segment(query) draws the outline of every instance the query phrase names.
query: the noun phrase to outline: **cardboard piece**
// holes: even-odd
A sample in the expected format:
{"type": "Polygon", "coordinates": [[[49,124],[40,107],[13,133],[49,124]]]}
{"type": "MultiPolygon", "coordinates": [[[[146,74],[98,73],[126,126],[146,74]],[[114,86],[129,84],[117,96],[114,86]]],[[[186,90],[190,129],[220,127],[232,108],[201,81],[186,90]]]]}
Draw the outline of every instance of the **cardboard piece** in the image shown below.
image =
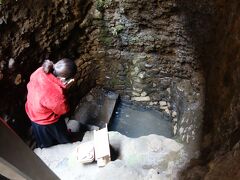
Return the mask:
{"type": "Polygon", "coordinates": [[[107,125],[106,126],[106,127],[102,129],[95,131],[94,132],[94,141],[95,157],[98,166],[101,167],[105,166],[110,160],[111,162],[110,148],[109,143],[109,139],[107,125]]]}

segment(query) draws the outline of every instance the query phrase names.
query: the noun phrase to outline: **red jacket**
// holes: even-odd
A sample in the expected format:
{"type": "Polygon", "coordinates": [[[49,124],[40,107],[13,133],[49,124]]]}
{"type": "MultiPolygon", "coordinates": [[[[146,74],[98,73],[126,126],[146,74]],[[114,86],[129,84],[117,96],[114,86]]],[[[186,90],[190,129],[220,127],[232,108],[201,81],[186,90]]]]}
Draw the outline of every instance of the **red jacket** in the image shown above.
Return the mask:
{"type": "Polygon", "coordinates": [[[57,121],[58,121],[59,117],[64,114],[68,111],[68,107],[64,93],[64,91],[65,87],[61,81],[52,74],[51,73],[47,74],[43,71],[42,67],[40,67],[32,74],[30,78],[30,82],[27,85],[28,92],[27,97],[27,101],[25,105],[26,112],[31,120],[32,121],[38,124],[43,125],[51,124],[57,121]]]}

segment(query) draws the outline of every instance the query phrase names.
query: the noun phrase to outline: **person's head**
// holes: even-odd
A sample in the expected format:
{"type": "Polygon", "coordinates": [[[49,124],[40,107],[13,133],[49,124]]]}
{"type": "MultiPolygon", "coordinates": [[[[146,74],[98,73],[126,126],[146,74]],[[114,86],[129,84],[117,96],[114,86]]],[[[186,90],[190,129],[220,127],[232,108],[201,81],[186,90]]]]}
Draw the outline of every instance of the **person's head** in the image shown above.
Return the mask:
{"type": "Polygon", "coordinates": [[[60,80],[66,84],[74,77],[77,71],[77,67],[75,63],[72,60],[65,58],[58,61],[58,62],[54,64],[52,61],[48,60],[45,61],[42,66],[45,73],[53,73],[53,75],[60,79],[60,80]]]}

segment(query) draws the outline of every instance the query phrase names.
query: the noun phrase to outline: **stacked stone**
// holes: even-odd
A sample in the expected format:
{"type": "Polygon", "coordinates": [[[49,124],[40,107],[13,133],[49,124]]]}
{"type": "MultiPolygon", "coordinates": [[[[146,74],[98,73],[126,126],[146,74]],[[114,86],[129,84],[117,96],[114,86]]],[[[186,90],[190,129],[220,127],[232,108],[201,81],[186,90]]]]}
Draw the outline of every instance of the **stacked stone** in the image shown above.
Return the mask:
{"type": "MultiPolygon", "coordinates": [[[[182,138],[184,133],[180,133],[179,130],[183,124],[181,124],[183,118],[192,118],[184,116],[187,114],[181,113],[186,109],[177,107],[182,105],[177,103],[183,100],[187,102],[189,96],[180,93],[178,97],[174,95],[176,86],[184,82],[183,80],[187,80],[192,83],[192,95],[200,92],[199,85],[201,83],[198,75],[194,76],[199,69],[197,57],[194,53],[194,47],[192,41],[189,36],[185,31],[184,24],[185,20],[176,10],[177,6],[174,0],[160,1],[128,0],[110,0],[106,1],[96,0],[90,11],[90,15],[86,21],[80,26],[85,28],[86,36],[86,44],[83,48],[81,56],[88,55],[88,61],[94,62],[90,65],[96,67],[97,84],[117,91],[123,99],[127,99],[135,103],[151,108],[162,111],[172,118],[173,124],[174,134],[181,134],[181,139],[186,141],[187,138],[182,138]]],[[[198,103],[199,99],[195,99],[195,103],[198,103]]],[[[190,122],[194,123],[195,120],[190,122]]]]}
{"type": "Polygon", "coordinates": [[[78,73],[76,78],[77,80],[77,85],[80,86],[83,81],[89,80],[89,76],[94,74],[94,66],[92,66],[92,62],[91,61],[87,61],[83,58],[85,57],[82,57],[78,59],[75,62],[77,65],[79,73],[78,73]]]}
{"type": "Polygon", "coordinates": [[[192,57],[191,53],[192,47],[184,40],[185,36],[180,24],[181,22],[173,10],[176,6],[173,1],[161,2],[155,13],[149,14],[153,10],[145,6],[146,1],[108,1],[102,4],[102,12],[97,12],[102,14],[102,19],[93,20],[93,25],[100,24],[96,27],[99,31],[98,38],[101,47],[96,48],[104,47],[106,54],[104,58],[100,60],[101,66],[99,84],[112,88],[120,92],[123,96],[132,98],[130,100],[146,103],[150,106],[159,107],[159,101],[164,100],[170,101],[170,92],[172,77],[190,78],[192,70],[191,64],[186,63],[193,61],[188,56],[192,57]],[[151,15],[155,18],[154,21],[150,22],[151,15]],[[140,6],[144,9],[141,12],[137,7],[140,6]],[[183,38],[177,34],[183,34],[183,38]],[[181,68],[182,64],[187,68],[181,68]],[[186,62],[182,57],[187,58],[186,62]],[[162,14],[166,17],[161,18],[162,14]]]}
{"type": "Polygon", "coordinates": [[[146,76],[146,71],[149,69],[146,69],[152,66],[152,65],[147,64],[146,61],[147,56],[144,54],[138,54],[132,61],[132,69],[131,73],[132,85],[132,96],[131,100],[143,102],[148,101],[150,101],[150,97],[148,96],[148,92],[146,92],[147,88],[146,88],[150,83],[151,85],[151,79],[147,79],[146,76]]]}

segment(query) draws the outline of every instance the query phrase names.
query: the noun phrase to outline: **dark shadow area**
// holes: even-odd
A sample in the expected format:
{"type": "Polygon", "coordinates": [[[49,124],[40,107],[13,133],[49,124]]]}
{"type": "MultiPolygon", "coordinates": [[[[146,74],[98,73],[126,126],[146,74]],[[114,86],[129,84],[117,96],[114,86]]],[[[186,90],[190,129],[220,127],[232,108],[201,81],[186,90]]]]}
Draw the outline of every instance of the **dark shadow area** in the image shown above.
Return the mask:
{"type": "Polygon", "coordinates": [[[10,180],[4,176],[0,174],[0,180],[10,180]]]}
{"type": "Polygon", "coordinates": [[[110,151],[111,157],[111,161],[115,161],[115,160],[119,159],[119,155],[120,155],[118,150],[114,148],[110,145],[110,151]]]}

